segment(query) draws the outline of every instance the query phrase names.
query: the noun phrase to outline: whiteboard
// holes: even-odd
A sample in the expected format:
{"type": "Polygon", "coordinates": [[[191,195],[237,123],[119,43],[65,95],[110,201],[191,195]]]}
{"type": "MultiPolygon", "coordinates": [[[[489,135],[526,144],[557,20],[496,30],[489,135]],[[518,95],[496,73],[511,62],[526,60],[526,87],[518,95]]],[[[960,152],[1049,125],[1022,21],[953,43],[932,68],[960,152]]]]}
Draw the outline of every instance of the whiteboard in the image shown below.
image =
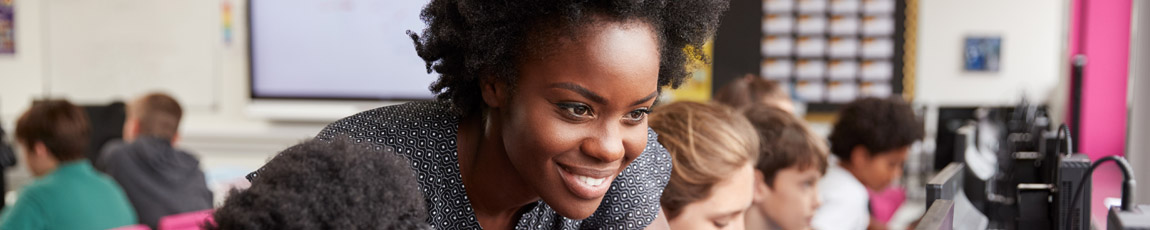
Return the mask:
{"type": "Polygon", "coordinates": [[[253,98],[364,99],[391,100],[410,100],[431,99],[433,95],[427,88],[437,77],[427,73],[426,64],[417,54],[412,40],[405,31],[421,32],[426,26],[419,16],[427,0],[338,0],[252,0],[250,4],[251,68],[251,90],[253,98]]]}
{"type": "Polygon", "coordinates": [[[44,41],[46,86],[50,94],[66,96],[73,100],[102,102],[133,97],[147,92],[162,91],[172,94],[186,107],[199,108],[214,106],[218,97],[216,88],[219,77],[221,38],[220,1],[100,0],[52,0],[43,2],[44,41]]]}

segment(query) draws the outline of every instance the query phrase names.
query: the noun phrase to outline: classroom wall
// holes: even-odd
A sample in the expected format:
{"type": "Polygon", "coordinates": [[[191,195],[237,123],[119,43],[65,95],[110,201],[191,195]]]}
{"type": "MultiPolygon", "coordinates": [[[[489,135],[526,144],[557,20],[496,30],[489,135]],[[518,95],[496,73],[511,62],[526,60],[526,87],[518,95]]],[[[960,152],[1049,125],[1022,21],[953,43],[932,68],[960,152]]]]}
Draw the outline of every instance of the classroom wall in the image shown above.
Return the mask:
{"type": "MultiPolygon", "coordinates": [[[[182,125],[180,146],[198,154],[209,178],[234,177],[263,164],[269,156],[291,145],[315,135],[326,124],[322,122],[285,123],[247,116],[246,109],[249,103],[245,9],[243,0],[160,2],[147,0],[69,1],[16,0],[17,55],[0,57],[0,125],[11,130],[15,119],[27,108],[33,99],[49,95],[66,98],[84,104],[103,104],[118,100],[126,100],[146,92],[158,90],[173,93],[185,106],[185,116],[182,125]],[[222,8],[224,4],[232,4],[233,36],[228,43],[222,35],[222,8]]],[[[11,186],[28,182],[27,172],[22,168],[8,170],[11,186]]]]}
{"type": "Polygon", "coordinates": [[[0,55],[0,126],[11,129],[12,125],[11,121],[30,104],[30,98],[41,93],[43,89],[42,80],[43,61],[41,31],[42,33],[41,22],[38,12],[42,10],[42,1],[22,1],[14,5],[16,25],[16,55],[0,55]]]}
{"type": "Polygon", "coordinates": [[[1127,114],[1126,94],[1129,68],[1131,26],[1132,0],[1089,1],[1083,0],[1075,0],[1073,21],[1076,26],[1070,34],[1079,36],[1070,37],[1070,54],[1084,54],[1088,61],[1083,71],[1082,84],[1081,108],[1072,108],[1080,111],[1080,124],[1078,124],[1078,150],[1094,159],[1112,155],[1124,155],[1127,114]]]}
{"type": "Polygon", "coordinates": [[[997,1],[993,0],[943,1],[921,0],[919,4],[918,41],[915,98],[916,103],[939,106],[1011,105],[1018,102],[1024,95],[1032,101],[1045,101],[1051,97],[1064,74],[1064,56],[1066,32],[1066,1],[1035,0],[997,1]],[[995,73],[969,72],[963,70],[963,41],[967,35],[996,35],[1002,37],[1000,70],[995,73]]]}

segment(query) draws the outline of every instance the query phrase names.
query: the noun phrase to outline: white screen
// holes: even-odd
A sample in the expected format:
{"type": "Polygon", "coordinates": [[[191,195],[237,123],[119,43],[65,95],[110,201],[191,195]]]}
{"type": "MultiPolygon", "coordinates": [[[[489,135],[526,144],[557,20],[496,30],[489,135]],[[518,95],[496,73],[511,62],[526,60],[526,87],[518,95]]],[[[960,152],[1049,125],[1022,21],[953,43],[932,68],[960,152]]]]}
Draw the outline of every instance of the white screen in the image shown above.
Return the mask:
{"type": "Polygon", "coordinates": [[[412,39],[405,33],[408,29],[420,34],[425,26],[418,15],[428,0],[251,0],[250,5],[252,96],[258,98],[317,98],[330,99],[353,98],[392,99],[425,99],[433,97],[427,88],[437,75],[427,74],[424,61],[416,55],[412,39]]]}

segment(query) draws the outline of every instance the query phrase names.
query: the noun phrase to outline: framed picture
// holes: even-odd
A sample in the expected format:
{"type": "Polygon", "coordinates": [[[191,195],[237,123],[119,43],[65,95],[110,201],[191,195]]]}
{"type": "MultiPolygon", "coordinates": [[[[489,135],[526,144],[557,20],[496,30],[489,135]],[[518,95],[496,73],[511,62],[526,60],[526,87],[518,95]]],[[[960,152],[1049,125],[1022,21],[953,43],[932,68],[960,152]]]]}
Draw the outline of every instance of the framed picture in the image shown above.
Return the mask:
{"type": "Polygon", "coordinates": [[[973,36],[965,38],[963,56],[964,63],[963,66],[966,71],[981,72],[996,72],[1000,69],[1001,43],[1001,37],[995,36],[973,36]]]}
{"type": "Polygon", "coordinates": [[[14,9],[13,0],[0,0],[0,55],[11,54],[15,54],[15,32],[14,9]]]}

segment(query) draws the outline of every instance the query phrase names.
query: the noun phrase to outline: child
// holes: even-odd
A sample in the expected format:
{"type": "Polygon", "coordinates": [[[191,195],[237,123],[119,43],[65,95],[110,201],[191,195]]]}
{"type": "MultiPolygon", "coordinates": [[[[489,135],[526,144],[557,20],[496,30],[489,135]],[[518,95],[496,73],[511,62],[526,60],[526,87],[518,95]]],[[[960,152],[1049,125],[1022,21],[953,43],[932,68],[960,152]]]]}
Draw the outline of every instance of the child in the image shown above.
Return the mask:
{"type": "Polygon", "coordinates": [[[32,107],[18,119],[16,127],[16,140],[23,148],[27,166],[37,180],[23,189],[14,205],[4,210],[0,218],[0,229],[107,229],[137,224],[136,215],[126,196],[117,183],[110,178],[97,172],[86,158],[90,132],[86,114],[78,107],[65,100],[46,100],[33,103],[32,107]]]}
{"type": "Polygon", "coordinates": [[[715,96],[714,101],[731,107],[737,110],[743,110],[753,106],[764,105],[776,107],[790,113],[795,113],[795,106],[785,90],[776,81],[767,80],[753,74],[749,74],[741,78],[736,79],[726,85],[717,92],[715,96]]]}
{"type": "Polygon", "coordinates": [[[232,190],[227,200],[214,214],[214,223],[208,223],[207,229],[221,230],[302,229],[429,229],[426,207],[413,172],[407,160],[391,151],[369,150],[369,146],[356,144],[344,139],[336,139],[331,141],[313,140],[288,148],[269,161],[252,180],[252,187],[242,191],[232,190]]]}
{"type": "Polygon", "coordinates": [[[96,162],[97,168],[103,171],[113,178],[121,185],[136,211],[140,222],[155,229],[161,217],[182,213],[208,209],[212,208],[213,194],[207,187],[204,174],[201,170],[198,159],[187,152],[174,148],[178,137],[178,129],[182,114],[181,105],[173,98],[163,93],[151,93],[128,104],[126,113],[127,117],[123,129],[125,144],[110,144],[96,162]]]}
{"type": "Polygon", "coordinates": [[[673,165],[670,180],[663,192],[661,199],[662,208],[668,219],[671,229],[743,229],[745,210],[751,205],[754,181],[753,165],[758,156],[758,139],[746,118],[721,105],[705,104],[694,102],[678,102],[655,108],[657,112],[651,114],[649,125],[658,135],[658,142],[664,146],[672,157],[673,165]]]}
{"type": "Polygon", "coordinates": [[[747,117],[758,132],[761,143],[759,160],[756,165],[756,178],[754,205],[748,210],[747,221],[747,229],[775,229],[794,230],[809,229],[814,214],[819,205],[817,183],[827,169],[827,147],[824,140],[813,133],[800,119],[789,113],[780,109],[767,106],[753,106],[742,113],[747,117]]]}
{"type": "Polygon", "coordinates": [[[819,194],[823,203],[815,215],[813,225],[815,229],[864,229],[871,223],[867,189],[878,191],[887,187],[900,176],[904,161],[912,144],[923,137],[923,128],[910,106],[899,98],[880,99],[876,98],[867,98],[854,101],[844,107],[829,137],[831,152],[837,161],[832,160],[824,179],[819,182],[819,194]]]}

